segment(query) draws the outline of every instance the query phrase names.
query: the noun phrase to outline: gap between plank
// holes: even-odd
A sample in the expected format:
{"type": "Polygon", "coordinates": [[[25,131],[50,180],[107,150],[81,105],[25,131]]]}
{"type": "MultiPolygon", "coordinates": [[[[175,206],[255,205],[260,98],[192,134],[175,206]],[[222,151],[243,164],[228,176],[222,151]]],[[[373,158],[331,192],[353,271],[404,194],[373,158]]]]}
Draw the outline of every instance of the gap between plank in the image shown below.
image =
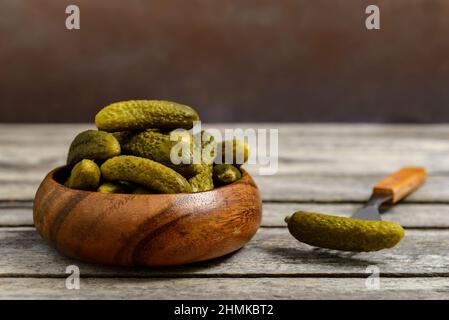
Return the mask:
{"type": "MultiPolygon", "coordinates": [[[[24,224],[22,225],[0,225],[0,230],[13,231],[19,231],[16,229],[20,229],[20,231],[31,231],[36,230],[33,224],[24,224]]],[[[440,227],[436,226],[428,227],[424,227],[426,226],[421,227],[417,226],[419,227],[402,227],[406,230],[430,231],[440,231],[449,230],[449,227],[443,227],[445,226],[440,227]]],[[[286,225],[284,226],[264,226],[260,225],[259,229],[286,229],[286,225]]]]}
{"type": "MultiPolygon", "coordinates": [[[[288,199],[284,200],[280,199],[263,199],[262,202],[268,204],[326,204],[332,205],[333,204],[339,205],[348,204],[364,204],[368,201],[346,200],[335,200],[331,201],[323,200],[294,200],[288,199]]],[[[8,208],[15,209],[29,208],[33,209],[33,200],[12,200],[14,201],[6,200],[0,200],[0,209],[8,208]]],[[[438,200],[430,202],[426,201],[420,201],[412,200],[402,202],[398,205],[404,204],[417,205],[434,205],[449,204],[449,200],[438,200]]]]}
{"type": "MultiPolygon", "coordinates": [[[[449,227],[402,227],[406,230],[410,230],[429,231],[435,231],[448,230],[449,228],[449,227]]],[[[13,225],[15,226],[7,225],[0,225],[0,230],[4,230],[8,228],[10,229],[21,228],[25,228],[29,227],[31,230],[35,230],[35,229],[32,224],[25,224],[21,225],[13,225]]],[[[260,226],[259,229],[284,229],[287,227],[285,226],[260,226]]]]}
{"type": "MultiPolygon", "coordinates": [[[[327,273],[290,274],[272,274],[266,273],[244,274],[162,274],[142,274],[142,276],[136,275],[122,275],[118,274],[114,275],[90,274],[84,275],[81,273],[79,278],[90,279],[94,278],[109,279],[119,278],[122,279],[192,279],[198,278],[199,279],[222,278],[231,279],[235,278],[239,279],[252,278],[320,278],[330,278],[335,279],[339,278],[358,279],[366,278],[372,274],[350,273],[333,274],[327,273]]],[[[398,273],[380,273],[380,278],[435,278],[439,277],[445,278],[449,278],[449,273],[408,273],[404,274],[398,273]]],[[[0,275],[0,278],[38,278],[61,279],[67,278],[68,274],[22,274],[6,273],[0,275]]]]}

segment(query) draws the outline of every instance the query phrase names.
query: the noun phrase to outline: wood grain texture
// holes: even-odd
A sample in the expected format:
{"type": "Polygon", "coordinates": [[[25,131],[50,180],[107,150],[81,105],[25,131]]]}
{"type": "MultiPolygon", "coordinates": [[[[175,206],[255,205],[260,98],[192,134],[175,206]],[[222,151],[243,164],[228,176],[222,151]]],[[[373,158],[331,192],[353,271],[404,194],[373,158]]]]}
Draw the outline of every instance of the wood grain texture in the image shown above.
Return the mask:
{"type": "MultiPolygon", "coordinates": [[[[392,221],[401,224],[405,229],[414,228],[449,228],[449,205],[443,204],[412,204],[402,203],[387,209],[389,210],[381,215],[383,220],[392,221]]],[[[285,227],[284,217],[297,211],[318,212],[348,217],[360,208],[361,204],[349,204],[305,203],[263,203],[263,210],[262,226],[269,227],[285,227]]]]}
{"type": "MultiPolygon", "coordinates": [[[[365,201],[371,188],[379,179],[405,165],[426,167],[430,175],[427,184],[409,199],[414,201],[437,202],[449,202],[449,167],[446,162],[449,157],[449,131],[446,125],[437,125],[354,125],[274,124],[208,124],[219,129],[230,128],[279,128],[279,170],[276,176],[257,176],[257,166],[245,166],[255,179],[261,190],[264,199],[279,201],[365,201]]],[[[0,201],[23,200],[32,200],[40,182],[51,169],[64,164],[69,144],[78,132],[92,127],[92,125],[0,125],[0,201]]]]}
{"type": "Polygon", "coordinates": [[[384,178],[376,184],[373,188],[373,194],[383,196],[391,196],[391,200],[389,201],[391,204],[395,204],[423,185],[425,183],[427,176],[426,170],[424,168],[414,167],[404,167],[397,171],[384,178]]]}
{"type": "MultiPolygon", "coordinates": [[[[449,228],[449,204],[416,204],[402,203],[389,209],[389,210],[381,215],[383,219],[399,223],[405,228],[430,228],[449,228]]],[[[349,217],[354,212],[360,208],[361,204],[322,203],[263,203],[262,227],[285,227],[284,217],[296,211],[303,210],[301,211],[319,212],[349,217]]],[[[0,227],[25,226],[33,226],[32,203],[21,203],[10,206],[0,206],[0,227]]]]}
{"type": "Polygon", "coordinates": [[[80,280],[80,290],[67,290],[65,286],[65,279],[43,278],[0,278],[0,299],[152,299],[156,300],[169,299],[198,300],[203,299],[242,299],[246,300],[257,299],[391,299],[449,299],[448,278],[380,278],[380,290],[368,289],[365,284],[366,278],[263,278],[229,279],[218,278],[198,279],[170,279],[150,278],[146,279],[126,278],[88,278],[80,280]]]}
{"type": "MultiPolygon", "coordinates": [[[[348,176],[326,176],[328,175],[314,176],[277,175],[275,176],[255,176],[254,179],[261,190],[262,196],[265,201],[273,201],[284,202],[288,201],[307,202],[366,202],[370,197],[373,184],[380,179],[383,175],[365,176],[358,176],[354,175],[348,176]]],[[[445,203],[449,202],[449,178],[441,176],[431,176],[423,186],[404,200],[404,202],[427,203],[445,203]]]]}
{"type": "Polygon", "coordinates": [[[162,266],[183,264],[206,260],[226,255],[240,248],[251,239],[260,225],[262,204],[258,188],[247,172],[242,169],[242,177],[236,182],[207,192],[172,194],[137,195],[131,194],[108,194],[70,189],[56,181],[57,176],[63,174],[63,169],[57,169],[48,174],[37,191],[33,209],[33,220],[39,234],[50,244],[54,246],[62,253],[80,260],[99,264],[129,266],[162,266]]]}
{"type": "Polygon", "coordinates": [[[0,207],[0,227],[7,226],[33,226],[33,215],[31,207],[0,207]]]}
{"type": "MultiPolygon", "coordinates": [[[[83,263],[63,256],[46,244],[30,226],[32,222],[31,207],[37,187],[48,171],[64,163],[69,144],[77,133],[92,127],[92,125],[0,125],[0,248],[0,297],[51,298],[182,298],[337,298],[448,298],[449,242],[449,129],[448,125],[398,125],[268,124],[209,125],[221,129],[234,127],[279,128],[279,173],[274,176],[253,176],[264,198],[262,228],[244,248],[226,257],[182,267],[160,268],[127,268],[105,267],[83,263]],[[375,253],[354,255],[315,249],[299,243],[288,234],[283,218],[297,210],[314,211],[347,216],[356,210],[369,196],[372,186],[383,177],[405,165],[425,166],[429,173],[429,179],[423,187],[383,215],[383,219],[398,222],[407,229],[405,239],[394,249],[375,253]],[[65,267],[76,263],[81,269],[82,289],[76,292],[65,289],[65,267]],[[364,290],[367,265],[378,265],[383,276],[381,290],[373,291],[364,290]]],[[[257,167],[246,166],[251,174],[257,173],[257,167]]]]}
{"type": "MultiPolygon", "coordinates": [[[[430,174],[449,174],[449,169],[446,164],[449,153],[448,129],[443,126],[426,126],[408,125],[396,126],[374,125],[315,125],[299,124],[283,125],[275,124],[210,124],[206,127],[222,128],[272,128],[279,129],[279,174],[293,173],[313,175],[322,174],[331,175],[366,174],[383,176],[405,165],[426,167],[430,174]]],[[[0,153],[0,177],[15,179],[26,176],[30,179],[42,179],[45,174],[55,167],[64,164],[69,144],[76,134],[94,126],[90,125],[0,125],[0,147],[3,152],[0,153]]]]}
{"type": "Polygon", "coordinates": [[[407,230],[405,238],[393,249],[370,253],[361,253],[357,254],[315,249],[299,242],[290,235],[286,228],[261,228],[252,240],[236,253],[217,259],[186,266],[166,268],[114,268],[82,263],[76,260],[67,258],[46,244],[39,236],[33,228],[0,228],[0,273],[0,277],[37,276],[65,277],[65,267],[74,264],[79,266],[83,276],[98,277],[207,277],[215,276],[228,277],[243,277],[266,276],[276,277],[335,276],[359,276],[364,275],[367,267],[371,265],[379,266],[382,275],[395,276],[449,276],[449,230],[407,230]]]}
{"type": "MultiPolygon", "coordinates": [[[[373,184],[383,176],[382,174],[369,176],[365,175],[335,176],[322,175],[318,176],[290,175],[279,175],[272,176],[252,176],[260,190],[263,199],[267,201],[325,202],[366,202],[370,195],[373,184]]],[[[449,203],[449,177],[441,176],[429,176],[425,185],[404,200],[404,202],[443,203],[449,203]]],[[[24,181],[20,180],[0,181],[0,201],[32,201],[34,197],[41,180],[24,181]]]]}

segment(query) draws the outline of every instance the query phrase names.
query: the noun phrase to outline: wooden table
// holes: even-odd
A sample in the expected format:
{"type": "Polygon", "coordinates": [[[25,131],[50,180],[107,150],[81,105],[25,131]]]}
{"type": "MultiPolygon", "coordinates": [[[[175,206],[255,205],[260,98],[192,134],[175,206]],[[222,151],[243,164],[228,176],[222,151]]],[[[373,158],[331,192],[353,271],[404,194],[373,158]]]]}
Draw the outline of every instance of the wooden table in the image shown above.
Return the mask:
{"type": "MultiPolygon", "coordinates": [[[[135,268],[113,268],[86,264],[66,258],[45,244],[35,231],[32,220],[32,204],[35,191],[41,180],[49,170],[64,163],[69,143],[76,133],[90,127],[85,125],[0,125],[0,298],[135,298],[158,299],[164,298],[207,299],[236,298],[240,299],[377,298],[401,299],[406,298],[449,298],[449,126],[316,124],[256,124],[251,127],[279,128],[279,173],[273,176],[254,176],[264,198],[264,210],[262,226],[252,241],[235,254],[212,261],[184,267],[151,269],[135,268]],[[372,186],[378,179],[404,165],[426,166],[430,174],[427,184],[403,202],[384,215],[385,219],[401,223],[406,229],[406,235],[402,242],[394,249],[371,253],[353,254],[314,249],[298,242],[288,233],[283,220],[286,215],[300,209],[348,215],[368,198],[372,186]],[[81,274],[80,290],[68,290],[65,285],[66,267],[73,264],[79,266],[81,274]],[[367,277],[371,275],[372,266],[378,267],[381,276],[379,289],[366,286],[367,277]]],[[[233,127],[222,124],[218,127],[233,127]]]]}

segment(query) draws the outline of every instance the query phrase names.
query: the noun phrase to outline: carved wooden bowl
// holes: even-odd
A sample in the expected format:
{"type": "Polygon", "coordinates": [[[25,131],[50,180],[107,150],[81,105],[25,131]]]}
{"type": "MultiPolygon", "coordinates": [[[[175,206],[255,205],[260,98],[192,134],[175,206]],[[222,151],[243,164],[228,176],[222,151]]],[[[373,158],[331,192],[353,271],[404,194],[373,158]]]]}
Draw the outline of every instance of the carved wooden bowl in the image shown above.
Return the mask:
{"type": "Polygon", "coordinates": [[[252,238],[260,225],[262,210],[261,198],[256,184],[248,173],[242,169],[242,178],[235,183],[205,192],[194,193],[149,195],[119,194],[108,194],[70,189],[60,183],[65,168],[59,168],[50,172],[42,182],[35,196],[33,212],[34,223],[40,235],[61,252],[69,256],[86,262],[111,265],[132,266],[162,266],[186,264],[210,259],[225,255],[241,248],[252,238]]]}

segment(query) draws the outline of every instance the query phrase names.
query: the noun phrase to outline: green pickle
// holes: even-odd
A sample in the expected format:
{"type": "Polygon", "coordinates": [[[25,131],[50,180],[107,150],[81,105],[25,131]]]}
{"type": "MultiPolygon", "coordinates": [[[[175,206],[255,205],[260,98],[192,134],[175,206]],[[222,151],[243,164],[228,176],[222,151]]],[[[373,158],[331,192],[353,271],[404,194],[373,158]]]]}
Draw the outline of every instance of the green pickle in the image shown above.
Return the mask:
{"type": "Polygon", "coordinates": [[[87,130],[77,135],[71,144],[67,159],[67,165],[70,167],[74,165],[83,159],[98,160],[104,160],[119,155],[121,152],[121,148],[119,143],[115,137],[111,134],[103,131],[91,130],[87,130]]]}
{"type": "MultiPolygon", "coordinates": [[[[140,133],[140,131],[120,131],[118,132],[113,132],[112,134],[117,140],[120,144],[123,149],[123,146],[130,142],[130,141],[135,135],[140,133]]],[[[146,129],[146,131],[157,132],[162,132],[158,129],[146,129]]]]}
{"type": "Polygon", "coordinates": [[[100,170],[97,164],[93,160],[84,159],[76,164],[73,168],[69,177],[64,186],[75,189],[88,190],[96,190],[98,187],[100,182],[101,174],[100,170]]]}
{"type": "Polygon", "coordinates": [[[112,194],[119,193],[126,193],[125,187],[117,183],[108,182],[104,182],[106,183],[101,184],[97,191],[101,193],[107,193],[112,194]]]}
{"type": "Polygon", "coordinates": [[[218,164],[213,167],[213,178],[216,183],[221,185],[233,183],[241,178],[241,173],[239,169],[234,166],[230,164],[218,164]]]}
{"type": "Polygon", "coordinates": [[[195,192],[200,192],[212,190],[214,188],[213,177],[213,166],[210,164],[204,164],[203,166],[203,170],[195,176],[188,180],[189,182],[192,187],[192,191],[195,192]]]}
{"type": "Polygon", "coordinates": [[[131,139],[135,134],[135,132],[131,131],[121,131],[119,132],[113,132],[112,134],[117,140],[121,146],[122,147],[131,140],[131,139]]]}
{"type": "MultiPolygon", "coordinates": [[[[124,153],[149,159],[163,164],[167,166],[181,174],[185,177],[190,178],[200,173],[203,169],[201,157],[197,163],[193,163],[193,159],[192,155],[193,151],[193,145],[192,138],[188,133],[183,136],[179,132],[174,132],[167,134],[162,133],[151,130],[147,130],[136,134],[123,145],[123,149],[124,153]],[[182,156],[182,144],[184,144],[184,148],[187,152],[187,159],[189,163],[174,164],[171,159],[171,153],[173,149],[179,142],[178,155],[182,156]]],[[[203,145],[208,147],[210,150],[214,147],[209,145],[214,143],[212,142],[208,142],[203,145]]],[[[210,163],[212,162],[210,154],[206,160],[210,163]]],[[[202,149],[199,150],[201,156],[202,149]]]]}
{"type": "Polygon", "coordinates": [[[129,100],[110,104],[101,109],[95,116],[95,124],[99,130],[87,130],[77,135],[71,144],[67,158],[67,168],[73,169],[66,183],[69,187],[111,194],[117,193],[148,194],[201,192],[214,189],[214,185],[223,185],[231,183],[241,178],[240,165],[248,160],[249,148],[245,141],[234,139],[217,145],[213,135],[205,130],[195,133],[194,122],[200,120],[198,113],[189,106],[173,102],[160,100],[129,100]],[[220,159],[226,161],[225,150],[233,154],[228,155],[232,164],[218,164],[220,159]]]}
{"type": "Polygon", "coordinates": [[[151,190],[154,190],[161,193],[181,193],[192,192],[192,188],[186,179],[181,175],[168,167],[149,159],[133,156],[129,156],[121,155],[105,161],[101,167],[101,173],[105,179],[114,181],[117,180],[124,180],[139,184],[151,190]]]}
{"type": "Polygon", "coordinates": [[[404,237],[404,229],[397,223],[386,221],[372,221],[341,217],[324,214],[299,211],[286,218],[289,232],[298,240],[311,246],[344,251],[363,252],[376,251],[393,247],[404,237]]]}
{"type": "MultiPolygon", "coordinates": [[[[201,162],[204,164],[213,164],[215,158],[217,153],[217,144],[213,135],[209,134],[207,131],[202,130],[201,133],[201,162]]],[[[194,142],[198,145],[197,141],[194,136],[194,142]]]]}
{"type": "Polygon", "coordinates": [[[130,101],[119,102],[108,105],[98,112],[95,118],[95,122],[98,129],[110,132],[114,132],[132,130],[144,130],[150,128],[157,128],[166,130],[170,130],[179,128],[188,129],[192,128],[193,122],[199,120],[199,115],[194,109],[188,106],[169,101],[151,100],[132,100],[130,101]]]}

